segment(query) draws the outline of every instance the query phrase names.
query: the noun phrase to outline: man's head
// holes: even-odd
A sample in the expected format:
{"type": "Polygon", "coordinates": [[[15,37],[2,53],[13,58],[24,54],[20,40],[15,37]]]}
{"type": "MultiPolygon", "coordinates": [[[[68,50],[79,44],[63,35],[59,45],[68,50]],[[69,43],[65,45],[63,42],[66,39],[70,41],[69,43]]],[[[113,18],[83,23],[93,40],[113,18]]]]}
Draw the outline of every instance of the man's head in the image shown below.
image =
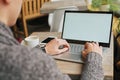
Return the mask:
{"type": "Polygon", "coordinates": [[[10,26],[14,25],[16,21],[20,11],[21,10],[22,0],[0,0],[0,21],[4,23],[9,26],[10,26]]]}

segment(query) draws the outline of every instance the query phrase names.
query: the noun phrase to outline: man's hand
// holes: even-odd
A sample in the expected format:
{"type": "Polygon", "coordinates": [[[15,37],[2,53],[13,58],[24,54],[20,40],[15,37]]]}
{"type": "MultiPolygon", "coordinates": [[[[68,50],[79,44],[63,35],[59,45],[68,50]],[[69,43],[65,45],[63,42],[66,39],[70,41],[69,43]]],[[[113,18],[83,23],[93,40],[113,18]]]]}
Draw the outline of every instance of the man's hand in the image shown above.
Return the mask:
{"type": "Polygon", "coordinates": [[[84,51],[83,49],[82,54],[83,59],[86,59],[87,55],[92,52],[94,52],[100,54],[102,57],[102,47],[98,45],[100,44],[96,43],[89,43],[87,42],[84,47],[84,51]]]}
{"type": "Polygon", "coordinates": [[[70,46],[69,48],[69,45],[66,40],[58,39],[56,38],[47,43],[45,48],[46,52],[47,53],[51,55],[54,55],[62,53],[69,50],[70,46]],[[63,46],[63,48],[60,48],[60,46],[63,46]]]}

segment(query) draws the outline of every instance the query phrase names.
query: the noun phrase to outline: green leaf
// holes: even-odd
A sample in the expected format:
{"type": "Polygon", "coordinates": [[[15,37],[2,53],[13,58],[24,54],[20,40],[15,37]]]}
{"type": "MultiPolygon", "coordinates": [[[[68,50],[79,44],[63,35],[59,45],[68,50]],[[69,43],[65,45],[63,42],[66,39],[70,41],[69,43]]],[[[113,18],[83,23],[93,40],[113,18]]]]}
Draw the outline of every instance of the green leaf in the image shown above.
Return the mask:
{"type": "Polygon", "coordinates": [[[97,8],[101,6],[101,0],[92,0],[92,6],[93,8],[97,8]]]}

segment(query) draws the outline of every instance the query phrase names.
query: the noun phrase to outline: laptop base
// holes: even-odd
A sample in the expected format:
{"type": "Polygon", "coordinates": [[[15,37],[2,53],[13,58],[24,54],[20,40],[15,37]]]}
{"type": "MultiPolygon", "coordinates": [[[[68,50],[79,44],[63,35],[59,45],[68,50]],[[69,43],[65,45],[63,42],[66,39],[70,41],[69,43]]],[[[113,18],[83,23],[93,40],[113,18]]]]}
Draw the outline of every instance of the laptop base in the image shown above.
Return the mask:
{"type": "Polygon", "coordinates": [[[70,61],[71,62],[84,63],[83,59],[82,61],[81,53],[79,54],[71,54],[70,52],[66,52],[64,53],[63,53],[59,55],[54,55],[53,58],[60,60],[70,61]]]}

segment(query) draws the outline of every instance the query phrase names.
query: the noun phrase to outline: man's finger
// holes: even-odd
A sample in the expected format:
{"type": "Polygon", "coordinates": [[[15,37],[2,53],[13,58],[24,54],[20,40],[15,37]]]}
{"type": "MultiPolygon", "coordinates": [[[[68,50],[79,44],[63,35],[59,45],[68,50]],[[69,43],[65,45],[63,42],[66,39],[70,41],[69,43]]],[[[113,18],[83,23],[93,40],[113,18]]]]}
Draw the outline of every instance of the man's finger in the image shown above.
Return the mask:
{"type": "Polygon", "coordinates": [[[82,58],[85,59],[86,59],[86,53],[83,49],[82,54],[82,58]]]}
{"type": "Polygon", "coordinates": [[[70,49],[66,47],[62,49],[57,50],[59,51],[58,52],[59,54],[65,52],[69,50],[70,49]]]}
{"type": "Polygon", "coordinates": [[[59,39],[59,44],[64,46],[70,48],[70,47],[69,43],[65,40],[59,39]]]}

